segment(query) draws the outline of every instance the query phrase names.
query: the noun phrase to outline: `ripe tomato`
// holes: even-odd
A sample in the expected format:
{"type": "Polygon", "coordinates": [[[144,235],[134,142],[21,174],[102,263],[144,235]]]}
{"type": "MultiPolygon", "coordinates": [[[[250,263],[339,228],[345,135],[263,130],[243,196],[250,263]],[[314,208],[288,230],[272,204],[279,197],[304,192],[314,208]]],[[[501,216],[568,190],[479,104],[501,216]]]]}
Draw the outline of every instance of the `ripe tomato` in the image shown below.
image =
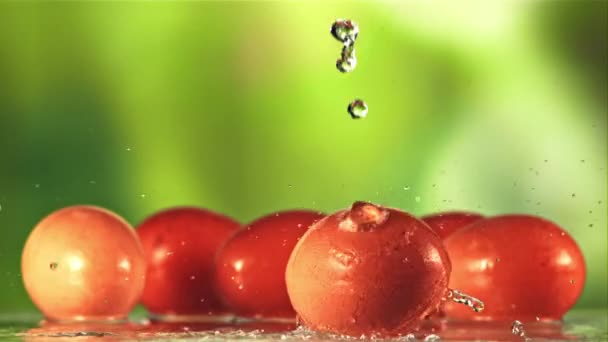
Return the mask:
{"type": "Polygon", "coordinates": [[[55,211],[39,222],[26,241],[22,256],[22,273],[25,286],[32,300],[47,318],[54,321],[92,321],[124,319],[138,301],[144,287],[145,265],[142,248],[133,230],[127,222],[112,212],[101,208],[89,206],[72,206],[55,211]]]}
{"type": "Polygon", "coordinates": [[[258,219],[234,235],[221,250],[217,257],[217,281],[218,291],[225,302],[239,315],[279,318],[296,318],[288,296],[285,283],[285,271],[289,257],[296,243],[312,223],[323,218],[324,214],[318,212],[305,210],[291,210],[268,215],[258,219]]]}
{"type": "Polygon", "coordinates": [[[146,283],[141,301],[149,311],[158,316],[168,315],[189,316],[203,316],[219,314],[225,311],[213,288],[214,257],[220,246],[240,227],[239,223],[225,216],[203,209],[187,207],[180,207],[166,210],[153,215],[138,226],[137,232],[141,240],[148,265],[146,283]]]}
{"type": "Polygon", "coordinates": [[[443,240],[454,232],[476,221],[483,219],[482,215],[475,213],[453,211],[455,212],[446,212],[433,214],[422,217],[421,219],[431,227],[443,240]]]}
{"type": "Polygon", "coordinates": [[[305,325],[318,330],[354,336],[363,334],[394,335],[401,334],[416,327],[425,316],[437,307],[446,291],[450,270],[450,264],[440,239],[425,223],[410,215],[395,209],[390,209],[363,202],[357,202],[348,210],[340,211],[327,217],[313,225],[297,244],[289,260],[286,273],[287,289],[294,308],[305,325]]]}
{"type": "Polygon", "coordinates": [[[518,320],[524,322],[535,321],[536,318],[554,320],[560,319],[575,303],[582,291],[585,280],[585,265],[582,253],[574,240],[563,230],[555,224],[542,218],[525,215],[504,215],[478,221],[464,229],[457,231],[446,239],[445,244],[451,259],[453,270],[449,287],[463,291],[485,302],[485,310],[480,313],[474,313],[464,306],[454,303],[446,303],[445,310],[448,316],[457,319],[492,320],[518,320]]]}

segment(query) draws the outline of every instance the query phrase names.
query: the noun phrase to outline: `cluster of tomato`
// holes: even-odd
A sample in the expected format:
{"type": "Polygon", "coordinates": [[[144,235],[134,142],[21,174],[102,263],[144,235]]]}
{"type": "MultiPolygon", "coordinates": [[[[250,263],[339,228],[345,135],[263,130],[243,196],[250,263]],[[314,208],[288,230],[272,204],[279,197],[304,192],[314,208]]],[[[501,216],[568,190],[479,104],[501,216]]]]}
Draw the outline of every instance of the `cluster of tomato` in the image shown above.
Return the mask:
{"type": "Polygon", "coordinates": [[[244,226],[227,217],[204,209],[187,207],[168,209],[145,219],[134,232],[126,221],[105,209],[89,206],[74,206],[61,209],[44,218],[30,234],[23,251],[22,272],[25,286],[33,301],[48,319],[55,321],[99,321],[121,319],[140,301],[155,318],[170,320],[210,318],[231,315],[254,318],[294,319],[297,315],[301,322],[316,330],[356,336],[367,334],[398,335],[416,328],[423,320],[442,316],[458,320],[559,320],[576,301],[582,290],[585,278],[585,264],[580,250],[573,239],[557,225],[542,218],[525,215],[505,215],[486,218],[474,213],[452,212],[417,218],[402,211],[357,201],[349,208],[330,215],[308,210],[283,211],[260,218],[244,226]],[[451,300],[454,290],[465,292],[484,301],[485,309],[478,313],[451,300]]]}

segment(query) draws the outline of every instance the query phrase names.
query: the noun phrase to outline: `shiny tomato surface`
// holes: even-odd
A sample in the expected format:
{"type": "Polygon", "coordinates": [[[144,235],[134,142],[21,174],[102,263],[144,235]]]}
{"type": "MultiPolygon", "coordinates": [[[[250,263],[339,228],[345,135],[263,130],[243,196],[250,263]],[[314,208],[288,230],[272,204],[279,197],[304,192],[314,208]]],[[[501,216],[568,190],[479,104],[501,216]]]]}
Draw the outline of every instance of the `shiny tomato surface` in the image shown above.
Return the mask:
{"type": "Polygon", "coordinates": [[[214,290],[214,258],[217,251],[241,225],[230,218],[204,209],[188,207],[180,207],[166,210],[151,216],[138,226],[137,232],[141,240],[148,265],[145,289],[142,298],[143,305],[152,313],[158,315],[185,315],[206,316],[220,314],[226,312],[214,290]]]}
{"type": "Polygon", "coordinates": [[[504,215],[481,220],[449,236],[444,242],[451,259],[453,272],[450,281],[450,288],[458,289],[484,301],[485,309],[477,314],[462,305],[451,303],[445,304],[445,311],[450,318],[468,320],[518,320],[524,322],[543,320],[558,320],[573,306],[583,290],[586,272],[584,259],[580,249],[570,235],[554,223],[539,217],[524,215],[504,215]]]}
{"type": "Polygon", "coordinates": [[[89,206],[72,206],[55,211],[39,222],[26,241],[22,256],[22,275],[26,289],[35,304],[50,321],[98,321],[124,319],[140,298],[144,286],[145,264],[142,248],[135,233],[127,222],[117,215],[105,209],[89,206]]]}
{"type": "Polygon", "coordinates": [[[485,218],[481,215],[476,213],[455,211],[451,212],[447,212],[432,214],[420,218],[431,227],[443,240],[454,232],[472,223],[485,218]]]}
{"type": "Polygon", "coordinates": [[[436,309],[445,293],[450,273],[450,264],[441,240],[425,223],[406,213],[364,202],[357,202],[348,210],[340,211],[325,218],[313,225],[297,244],[288,262],[286,277],[288,294],[301,321],[310,328],[340,334],[355,336],[375,334],[388,336],[405,333],[416,327],[427,314],[436,309]]]}
{"type": "Polygon", "coordinates": [[[234,312],[242,316],[278,318],[296,318],[288,296],[285,283],[285,271],[289,257],[298,240],[306,232],[310,225],[324,217],[322,213],[306,210],[292,210],[275,213],[265,216],[254,221],[235,234],[220,251],[217,257],[217,283],[218,291],[224,300],[234,312]]]}

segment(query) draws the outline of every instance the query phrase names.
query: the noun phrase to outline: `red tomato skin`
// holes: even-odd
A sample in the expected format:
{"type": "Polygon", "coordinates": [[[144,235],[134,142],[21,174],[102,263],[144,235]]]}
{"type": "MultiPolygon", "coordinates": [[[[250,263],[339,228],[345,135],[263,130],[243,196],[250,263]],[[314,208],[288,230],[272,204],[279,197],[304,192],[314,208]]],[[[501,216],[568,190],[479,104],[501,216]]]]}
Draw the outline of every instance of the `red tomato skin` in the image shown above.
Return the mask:
{"type": "Polygon", "coordinates": [[[468,212],[453,211],[451,212],[446,212],[433,214],[422,217],[421,220],[428,224],[431,228],[434,231],[444,240],[450,235],[456,231],[467,226],[468,225],[484,218],[482,215],[476,213],[468,212]]]}
{"type": "Polygon", "coordinates": [[[241,225],[229,217],[204,209],[191,207],[178,207],[162,211],[144,220],[136,230],[141,240],[148,266],[145,286],[141,302],[154,315],[177,315],[210,316],[227,313],[214,290],[214,258],[217,251],[241,225]]]}
{"type": "Polygon", "coordinates": [[[414,329],[428,313],[436,309],[445,293],[450,272],[450,264],[440,239],[426,224],[414,217],[399,210],[386,208],[363,202],[357,202],[348,210],[340,211],[327,217],[313,225],[297,244],[289,260],[286,275],[288,293],[301,322],[313,329],[351,336],[375,334],[382,336],[394,336],[414,329]]]}
{"type": "Polygon", "coordinates": [[[43,218],[29,235],[22,253],[22,274],[25,287],[33,302],[42,312],[48,320],[65,322],[80,321],[103,321],[124,319],[140,298],[144,286],[145,264],[142,248],[133,229],[124,219],[105,209],[92,206],[79,205],[60,209],[43,218]]]}
{"type": "Polygon", "coordinates": [[[285,318],[295,318],[295,313],[288,297],[285,282],[285,271],[289,257],[297,242],[312,224],[326,216],[322,213],[306,210],[291,210],[271,214],[257,219],[235,234],[230,239],[218,254],[216,261],[218,274],[216,278],[218,291],[226,304],[236,313],[241,316],[252,317],[285,318]]]}
{"type": "Polygon", "coordinates": [[[518,320],[524,322],[530,322],[538,320],[559,320],[575,304],[583,289],[586,275],[586,269],[582,252],[570,235],[554,223],[539,217],[524,215],[503,215],[489,218],[476,222],[464,229],[456,232],[446,239],[445,244],[451,259],[453,270],[449,286],[481,299],[485,304],[485,309],[478,314],[463,306],[455,303],[446,303],[445,310],[449,318],[460,320],[518,320]]]}

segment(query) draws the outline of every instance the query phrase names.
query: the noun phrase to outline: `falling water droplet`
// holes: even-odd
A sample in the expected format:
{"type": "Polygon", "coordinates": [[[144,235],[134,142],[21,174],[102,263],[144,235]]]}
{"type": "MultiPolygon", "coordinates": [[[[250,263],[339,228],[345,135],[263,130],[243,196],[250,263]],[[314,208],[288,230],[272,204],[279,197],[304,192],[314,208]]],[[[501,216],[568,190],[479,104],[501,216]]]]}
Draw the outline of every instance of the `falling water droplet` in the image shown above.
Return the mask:
{"type": "Polygon", "coordinates": [[[354,57],[345,59],[341,58],[337,59],[336,63],[336,67],[340,72],[344,73],[348,73],[353,71],[356,67],[357,63],[357,59],[354,57]]]}
{"type": "Polygon", "coordinates": [[[460,291],[453,289],[448,289],[447,298],[448,299],[457,303],[466,305],[476,312],[480,312],[484,310],[485,305],[482,301],[474,297],[460,291]]]}
{"type": "Polygon", "coordinates": [[[522,337],[524,341],[530,341],[531,339],[526,336],[526,332],[525,332],[523,323],[518,320],[515,320],[512,324],[511,329],[511,333],[516,336],[522,337]]]}
{"type": "Polygon", "coordinates": [[[367,115],[368,111],[368,107],[366,103],[362,100],[358,99],[355,99],[349,104],[347,109],[352,118],[355,119],[365,118],[367,115]]]}
{"type": "Polygon", "coordinates": [[[49,266],[51,270],[53,270],[57,269],[58,265],[58,263],[56,262],[51,262],[49,266]]]}
{"type": "Polygon", "coordinates": [[[346,45],[352,45],[355,41],[359,33],[359,29],[357,24],[351,20],[347,19],[336,19],[332,25],[330,31],[333,37],[342,43],[346,45]]]}

